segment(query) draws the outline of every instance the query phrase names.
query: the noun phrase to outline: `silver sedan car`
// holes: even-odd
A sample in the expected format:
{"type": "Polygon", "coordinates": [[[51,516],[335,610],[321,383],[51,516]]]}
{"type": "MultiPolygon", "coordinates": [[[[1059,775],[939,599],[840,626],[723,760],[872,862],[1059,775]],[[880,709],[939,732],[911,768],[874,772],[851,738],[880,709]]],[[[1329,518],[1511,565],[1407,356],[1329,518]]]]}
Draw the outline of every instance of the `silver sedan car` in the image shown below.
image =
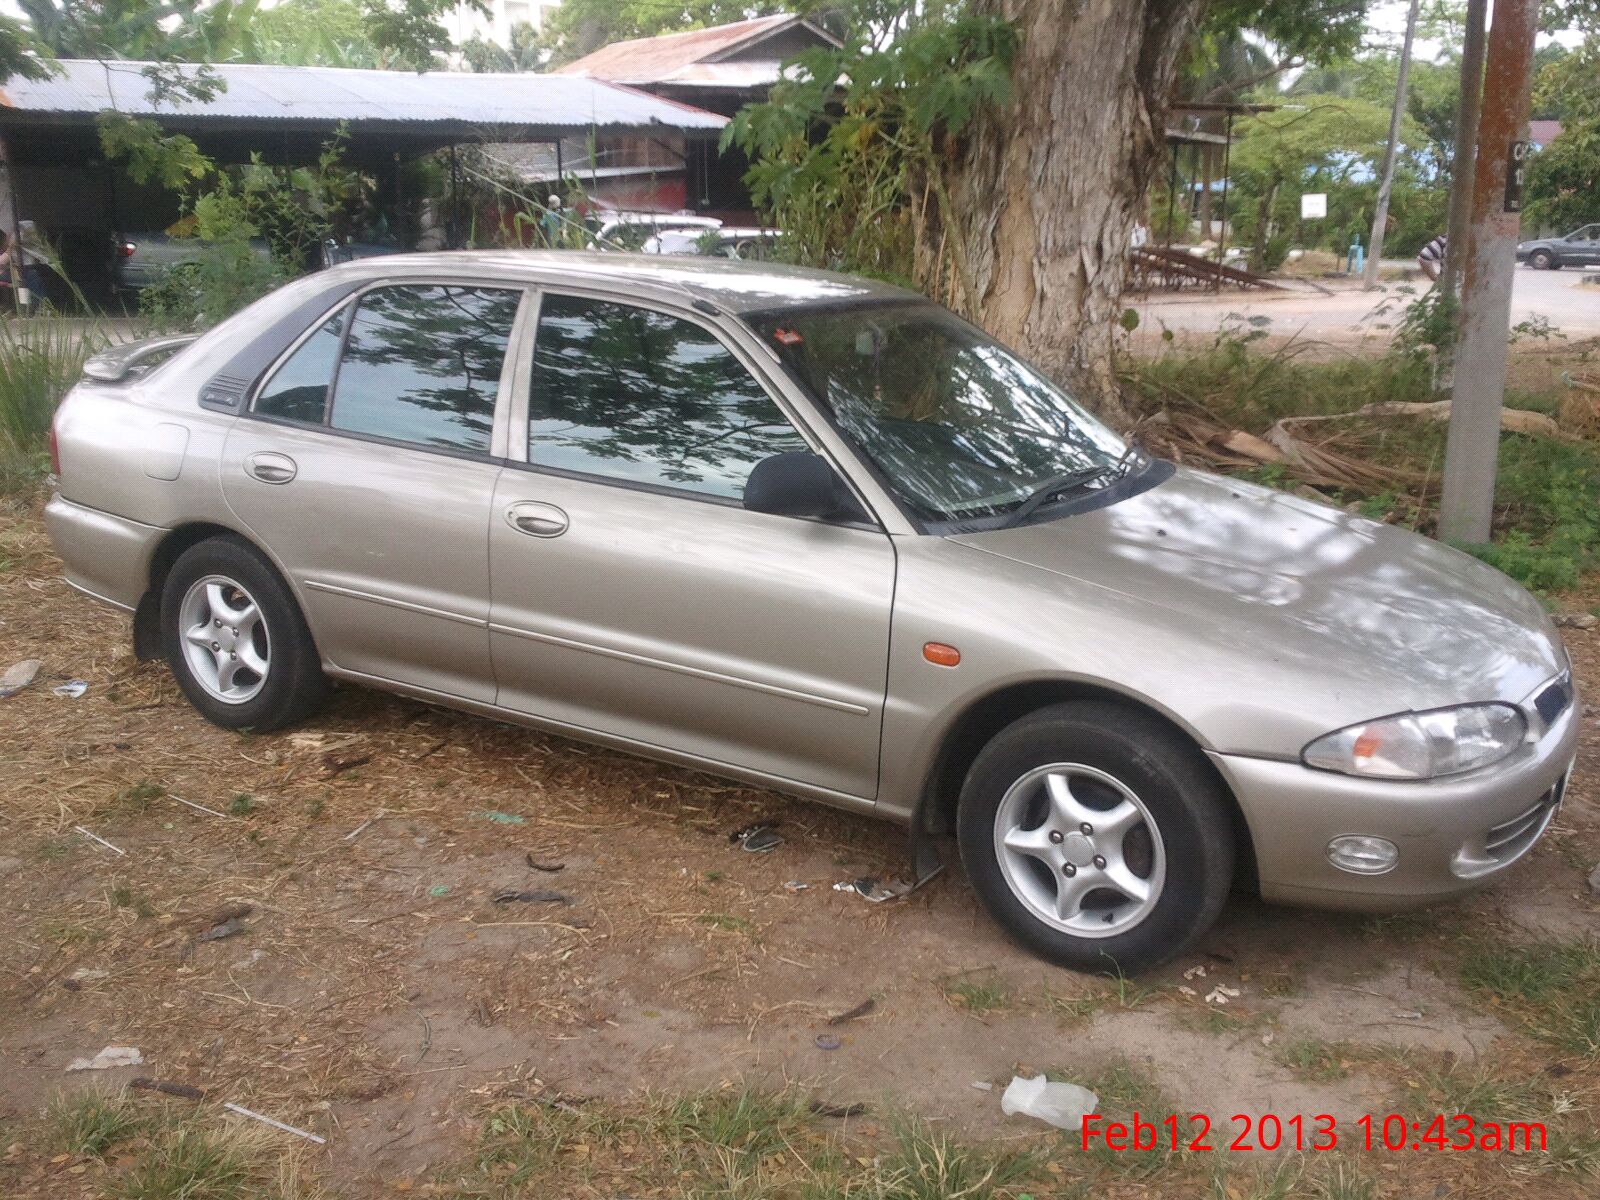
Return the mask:
{"type": "Polygon", "coordinates": [[[1568,657],[1542,607],[1503,575],[1439,543],[1285,494],[1156,461],[1126,444],[1025,362],[949,312],[909,292],[834,274],[712,260],[487,251],[358,261],[293,283],[188,344],[131,346],[94,360],[55,418],[58,489],[46,518],[72,585],[131,614],[136,652],[166,659],[195,708],[223,727],[270,730],[310,717],[335,681],[372,686],[690,766],[909,825],[925,870],[935,834],[954,833],[972,888],[1002,927],[1046,959],[1083,970],[1137,970],[1173,956],[1206,932],[1236,885],[1275,901],[1376,910],[1434,902],[1486,884],[1527,853],[1560,806],[1579,731],[1568,657]]]}

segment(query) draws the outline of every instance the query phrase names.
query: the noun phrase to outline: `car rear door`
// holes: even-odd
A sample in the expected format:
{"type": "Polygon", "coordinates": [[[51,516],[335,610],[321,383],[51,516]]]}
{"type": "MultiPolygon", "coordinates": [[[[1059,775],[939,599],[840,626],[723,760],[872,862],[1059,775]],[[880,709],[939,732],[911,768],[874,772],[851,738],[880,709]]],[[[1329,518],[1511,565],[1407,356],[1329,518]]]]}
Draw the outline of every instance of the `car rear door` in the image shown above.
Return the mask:
{"type": "Polygon", "coordinates": [[[488,523],[506,442],[501,387],[523,294],[522,289],[421,281],[388,284],[361,292],[313,328],[272,370],[227,438],[221,467],[225,496],[244,526],[276,559],[297,588],[322,655],[344,671],[450,696],[492,703],[495,690],[488,643],[488,523]]]}
{"type": "Polygon", "coordinates": [[[739,500],[752,466],[770,454],[806,448],[806,440],[743,357],[699,316],[599,298],[545,292],[525,391],[527,420],[514,419],[513,442],[526,430],[527,463],[509,462],[497,485],[489,539],[493,598],[489,627],[501,705],[568,727],[601,733],[641,747],[867,800],[875,794],[896,557],[888,535],[874,524],[833,524],[746,511],[739,500]]]}

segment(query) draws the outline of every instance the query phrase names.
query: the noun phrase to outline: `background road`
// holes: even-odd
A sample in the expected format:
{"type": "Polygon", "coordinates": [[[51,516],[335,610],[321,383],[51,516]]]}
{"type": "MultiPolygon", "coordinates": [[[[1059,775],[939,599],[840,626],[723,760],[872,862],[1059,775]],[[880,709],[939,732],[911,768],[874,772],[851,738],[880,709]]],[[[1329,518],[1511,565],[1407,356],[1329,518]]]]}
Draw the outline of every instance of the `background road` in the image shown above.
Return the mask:
{"type": "MultiPolygon", "coordinates": [[[[1342,344],[1371,337],[1387,341],[1401,309],[1429,285],[1420,277],[1411,282],[1386,284],[1371,293],[1341,280],[1321,282],[1325,292],[1305,281],[1291,282],[1292,291],[1258,293],[1237,291],[1203,295],[1129,295],[1125,301],[1139,312],[1141,324],[1134,338],[1135,348],[1159,339],[1162,327],[1183,333],[1212,333],[1230,313],[1245,318],[1262,315],[1271,319],[1268,331],[1275,336],[1295,335],[1342,344]]],[[[1542,271],[1519,267],[1515,274],[1511,324],[1544,318],[1570,341],[1600,336],[1600,272],[1594,269],[1542,271]]]]}

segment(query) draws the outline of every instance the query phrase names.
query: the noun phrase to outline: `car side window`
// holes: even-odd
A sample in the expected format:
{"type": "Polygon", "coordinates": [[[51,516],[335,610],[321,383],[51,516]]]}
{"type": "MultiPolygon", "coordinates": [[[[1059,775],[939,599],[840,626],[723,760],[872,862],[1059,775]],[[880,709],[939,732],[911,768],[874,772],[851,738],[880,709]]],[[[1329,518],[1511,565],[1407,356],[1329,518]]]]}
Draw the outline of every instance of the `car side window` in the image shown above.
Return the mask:
{"type": "Polygon", "coordinates": [[[383,287],[365,293],[356,306],[335,381],[328,422],[333,428],[437,448],[484,454],[489,450],[498,387],[521,294],[520,290],[444,284],[414,284],[383,287]]]}
{"type": "Polygon", "coordinates": [[[257,396],[252,409],[258,414],[291,421],[319,424],[324,422],[348,310],[347,305],[329,318],[280,365],[257,396]]]}
{"type": "Polygon", "coordinates": [[[807,449],[806,443],[758,381],[712,333],[693,322],[634,305],[547,293],[542,301],[533,363],[529,409],[529,458],[533,464],[739,501],[753,465],[772,454],[807,449]]]}

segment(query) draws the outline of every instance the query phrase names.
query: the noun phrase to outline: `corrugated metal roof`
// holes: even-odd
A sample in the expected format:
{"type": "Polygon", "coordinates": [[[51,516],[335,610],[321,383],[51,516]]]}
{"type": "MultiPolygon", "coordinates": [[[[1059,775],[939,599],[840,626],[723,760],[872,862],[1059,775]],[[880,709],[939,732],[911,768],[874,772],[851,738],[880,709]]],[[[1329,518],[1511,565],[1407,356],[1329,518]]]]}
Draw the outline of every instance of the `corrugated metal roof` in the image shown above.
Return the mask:
{"type": "Polygon", "coordinates": [[[410,73],[391,71],[223,63],[212,68],[228,87],[209,104],[186,100],[152,103],[144,62],[61,60],[59,74],[39,82],[16,77],[0,89],[0,121],[8,109],[19,114],[94,114],[111,107],[131,115],[209,120],[321,123],[338,121],[552,128],[622,127],[717,131],[727,123],[720,115],[600,80],[547,74],[410,73]]]}
{"type": "Polygon", "coordinates": [[[695,65],[713,62],[718,58],[799,24],[816,34],[820,44],[834,42],[830,35],[796,15],[778,14],[697,30],[622,41],[605,46],[555,71],[555,75],[591,77],[636,85],[672,81],[678,72],[695,65]]]}

